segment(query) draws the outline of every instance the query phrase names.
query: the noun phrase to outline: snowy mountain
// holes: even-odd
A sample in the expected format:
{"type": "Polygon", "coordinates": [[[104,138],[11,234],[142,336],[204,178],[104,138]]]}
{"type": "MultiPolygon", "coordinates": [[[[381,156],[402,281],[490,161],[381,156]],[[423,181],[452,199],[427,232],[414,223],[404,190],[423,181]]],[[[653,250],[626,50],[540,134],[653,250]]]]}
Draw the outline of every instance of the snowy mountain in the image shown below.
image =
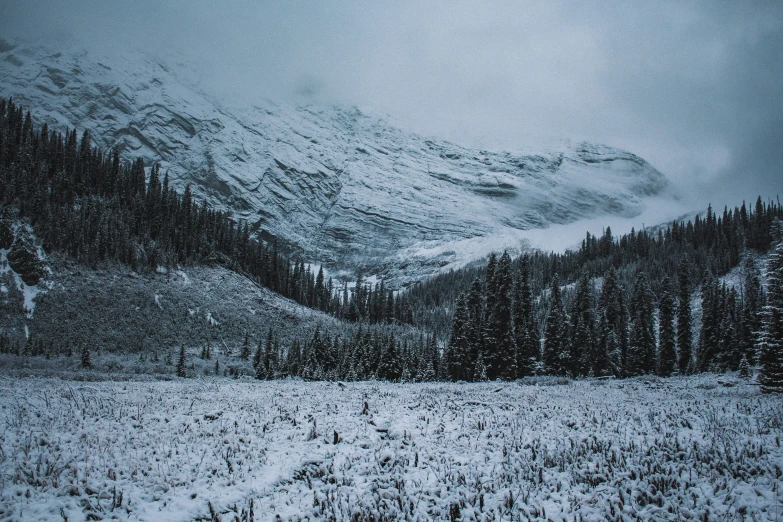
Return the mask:
{"type": "Polygon", "coordinates": [[[44,47],[4,44],[0,45],[0,96],[13,98],[31,109],[38,122],[59,128],[89,129],[95,142],[104,148],[118,147],[127,159],[140,156],[150,161],[159,161],[179,190],[189,183],[197,196],[248,221],[264,238],[275,237],[301,250],[308,262],[324,264],[332,273],[358,267],[370,274],[400,283],[462,265],[493,248],[516,247],[526,231],[606,216],[634,217],[644,210],[651,197],[671,197],[667,179],[639,156],[618,149],[588,143],[562,144],[545,151],[512,153],[478,150],[407,132],[354,108],[283,105],[265,101],[246,109],[233,108],[184,79],[180,68],[133,52],[119,58],[72,50],[53,51],[44,47]]]}

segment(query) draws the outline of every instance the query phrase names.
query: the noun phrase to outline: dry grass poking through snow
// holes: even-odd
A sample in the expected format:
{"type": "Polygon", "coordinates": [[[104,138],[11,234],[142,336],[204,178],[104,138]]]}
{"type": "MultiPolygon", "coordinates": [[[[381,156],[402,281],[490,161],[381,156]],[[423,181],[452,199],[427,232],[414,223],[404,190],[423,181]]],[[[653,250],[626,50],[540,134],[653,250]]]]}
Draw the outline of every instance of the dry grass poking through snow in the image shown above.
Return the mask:
{"type": "Polygon", "coordinates": [[[426,384],[263,382],[194,379],[170,382],[71,383],[52,379],[0,379],[0,520],[189,520],[222,521],[323,519],[328,520],[775,520],[781,513],[783,404],[780,397],[761,396],[755,386],[708,375],[700,377],[620,381],[581,381],[564,385],[523,386],[516,383],[463,385],[426,384]]]}

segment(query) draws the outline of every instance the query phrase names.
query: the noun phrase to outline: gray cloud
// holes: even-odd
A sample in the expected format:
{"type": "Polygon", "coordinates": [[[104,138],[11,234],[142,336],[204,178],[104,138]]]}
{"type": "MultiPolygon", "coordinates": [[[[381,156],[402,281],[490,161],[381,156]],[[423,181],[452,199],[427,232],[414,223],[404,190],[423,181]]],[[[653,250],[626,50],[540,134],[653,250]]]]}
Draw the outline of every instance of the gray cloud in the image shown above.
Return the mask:
{"type": "Polygon", "coordinates": [[[544,2],[532,5],[521,2],[364,2],[357,0],[334,2],[218,2],[201,0],[113,2],[87,0],[76,6],[54,1],[7,0],[0,5],[0,34],[18,38],[89,42],[97,47],[133,46],[194,63],[201,83],[236,103],[251,103],[260,97],[310,99],[351,104],[390,116],[397,123],[422,133],[489,147],[519,147],[559,138],[584,139],[624,147],[650,160],[698,203],[735,204],[740,198],[773,197],[783,189],[783,3],[777,2],[544,2]]]}

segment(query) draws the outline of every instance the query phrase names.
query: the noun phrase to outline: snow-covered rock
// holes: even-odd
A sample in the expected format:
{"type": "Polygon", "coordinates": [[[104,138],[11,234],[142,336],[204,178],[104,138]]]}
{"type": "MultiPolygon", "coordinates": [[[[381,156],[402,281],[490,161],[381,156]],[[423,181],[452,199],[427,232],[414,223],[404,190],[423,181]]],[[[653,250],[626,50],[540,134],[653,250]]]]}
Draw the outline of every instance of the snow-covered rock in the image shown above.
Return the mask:
{"type": "Polygon", "coordinates": [[[668,196],[667,179],[639,156],[611,147],[586,143],[563,143],[544,151],[496,152],[474,149],[410,133],[355,108],[281,105],[259,99],[258,105],[240,110],[189,83],[178,67],[134,52],[116,58],[78,50],[54,50],[36,46],[0,45],[0,96],[11,96],[32,110],[39,123],[45,121],[55,128],[90,129],[93,139],[104,148],[118,147],[128,160],[138,156],[161,163],[179,189],[190,183],[197,196],[248,221],[264,238],[275,237],[302,250],[308,262],[322,264],[333,273],[358,266],[367,273],[401,283],[466,263],[488,249],[519,245],[519,232],[603,216],[635,216],[644,210],[648,196],[668,196]]]}

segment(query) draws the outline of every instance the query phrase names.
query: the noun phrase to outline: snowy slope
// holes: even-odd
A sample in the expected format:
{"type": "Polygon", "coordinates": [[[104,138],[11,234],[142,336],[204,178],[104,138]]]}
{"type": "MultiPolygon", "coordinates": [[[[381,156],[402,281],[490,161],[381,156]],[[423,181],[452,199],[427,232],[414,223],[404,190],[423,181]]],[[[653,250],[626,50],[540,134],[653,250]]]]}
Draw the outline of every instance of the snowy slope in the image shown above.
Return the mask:
{"type": "Polygon", "coordinates": [[[644,160],[628,152],[601,145],[563,143],[548,150],[511,153],[478,150],[409,133],[354,108],[281,105],[265,101],[245,110],[232,108],[187,82],[177,68],[140,54],[127,53],[122,59],[72,50],[55,51],[41,47],[0,45],[0,96],[9,96],[32,108],[35,116],[62,130],[67,126],[90,130],[101,147],[120,147],[127,159],[139,156],[162,163],[180,189],[190,182],[196,195],[249,221],[255,228],[301,248],[309,262],[322,263],[333,271],[362,265],[367,272],[402,282],[465,263],[490,249],[518,245],[522,232],[604,216],[634,217],[644,210],[651,196],[670,198],[667,179],[644,160]]]}

